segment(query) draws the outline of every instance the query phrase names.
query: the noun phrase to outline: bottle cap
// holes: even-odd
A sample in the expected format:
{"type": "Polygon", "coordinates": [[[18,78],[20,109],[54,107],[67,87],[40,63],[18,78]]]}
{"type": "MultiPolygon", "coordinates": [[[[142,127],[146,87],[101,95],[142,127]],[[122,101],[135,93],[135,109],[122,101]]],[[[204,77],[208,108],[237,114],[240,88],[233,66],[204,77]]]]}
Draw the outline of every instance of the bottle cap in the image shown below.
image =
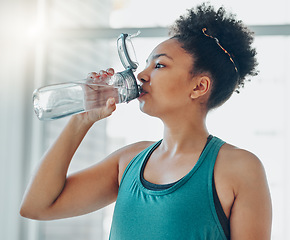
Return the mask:
{"type": "Polygon", "coordinates": [[[138,36],[140,33],[140,31],[136,32],[138,33],[132,34],[127,34],[123,33],[118,37],[117,41],[117,45],[119,57],[125,69],[129,68],[133,70],[131,71],[135,71],[139,65],[137,60],[134,48],[132,43],[131,38],[138,36]]]}

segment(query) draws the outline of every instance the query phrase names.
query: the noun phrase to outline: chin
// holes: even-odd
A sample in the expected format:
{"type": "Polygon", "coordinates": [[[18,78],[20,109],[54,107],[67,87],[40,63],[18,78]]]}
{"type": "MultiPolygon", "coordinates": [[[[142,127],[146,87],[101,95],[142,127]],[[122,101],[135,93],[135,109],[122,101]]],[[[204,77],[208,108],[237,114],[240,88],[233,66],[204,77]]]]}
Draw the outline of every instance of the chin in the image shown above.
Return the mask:
{"type": "Polygon", "coordinates": [[[140,101],[139,104],[139,109],[144,113],[146,113],[145,108],[144,104],[145,105],[146,104],[142,101],[140,101]]]}
{"type": "Polygon", "coordinates": [[[146,114],[147,115],[152,116],[150,117],[155,117],[159,118],[158,113],[157,115],[153,108],[148,106],[149,105],[144,104],[144,102],[140,102],[139,108],[141,111],[142,112],[146,114]]]}
{"type": "Polygon", "coordinates": [[[152,111],[149,111],[153,108],[148,107],[148,103],[146,106],[146,103],[144,101],[140,101],[139,104],[139,108],[142,112],[151,116],[150,112],[152,111]]]}

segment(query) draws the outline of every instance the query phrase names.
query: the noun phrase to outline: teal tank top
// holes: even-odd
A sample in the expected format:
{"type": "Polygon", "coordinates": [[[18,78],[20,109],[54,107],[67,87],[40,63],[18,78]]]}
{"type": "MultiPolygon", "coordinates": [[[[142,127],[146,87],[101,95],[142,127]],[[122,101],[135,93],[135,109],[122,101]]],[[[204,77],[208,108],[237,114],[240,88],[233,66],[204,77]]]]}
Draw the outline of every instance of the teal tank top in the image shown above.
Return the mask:
{"type": "Polygon", "coordinates": [[[217,215],[213,197],[212,185],[214,165],[219,151],[224,142],[217,137],[213,137],[208,144],[200,156],[196,164],[188,174],[171,187],[164,190],[150,190],[144,187],[141,181],[141,171],[143,163],[160,144],[161,140],[155,143],[141,152],[130,162],[125,170],[120,183],[118,195],[115,206],[110,235],[110,240],[184,240],[227,240],[217,215]]]}

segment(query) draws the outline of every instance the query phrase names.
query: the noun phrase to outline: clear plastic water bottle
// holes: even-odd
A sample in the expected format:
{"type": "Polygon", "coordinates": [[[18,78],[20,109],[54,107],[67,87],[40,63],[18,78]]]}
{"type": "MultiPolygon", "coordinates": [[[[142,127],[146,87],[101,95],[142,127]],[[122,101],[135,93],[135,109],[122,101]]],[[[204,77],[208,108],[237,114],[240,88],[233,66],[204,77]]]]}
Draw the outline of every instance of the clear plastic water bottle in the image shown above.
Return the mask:
{"type": "Polygon", "coordinates": [[[91,80],[86,80],[56,84],[43,87],[35,90],[33,94],[33,105],[35,113],[40,120],[49,120],[58,119],[67,116],[87,111],[105,106],[108,99],[111,97],[115,98],[116,103],[128,102],[138,97],[141,92],[141,87],[137,84],[136,79],[133,73],[138,67],[138,63],[133,45],[131,39],[139,35],[140,31],[134,34],[128,34],[122,33],[117,40],[117,50],[122,64],[126,70],[115,74],[104,81],[96,83],[91,80]]]}
{"type": "Polygon", "coordinates": [[[35,113],[40,120],[52,120],[79,113],[102,107],[106,105],[106,101],[111,97],[115,98],[116,103],[128,102],[138,97],[141,91],[141,87],[137,83],[131,68],[129,68],[125,71],[116,73],[103,82],[99,83],[95,83],[91,80],[87,80],[50,85],[37,89],[33,92],[33,104],[35,113]]]}

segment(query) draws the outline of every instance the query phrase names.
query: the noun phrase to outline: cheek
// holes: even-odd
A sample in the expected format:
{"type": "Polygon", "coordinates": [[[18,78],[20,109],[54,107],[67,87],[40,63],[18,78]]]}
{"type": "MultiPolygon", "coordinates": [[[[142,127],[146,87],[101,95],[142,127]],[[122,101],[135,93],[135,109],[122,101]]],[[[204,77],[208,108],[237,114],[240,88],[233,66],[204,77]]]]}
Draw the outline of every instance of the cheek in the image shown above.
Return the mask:
{"type": "Polygon", "coordinates": [[[165,71],[163,72],[159,71],[153,76],[151,76],[152,81],[150,82],[151,96],[153,101],[157,104],[169,104],[167,103],[176,104],[173,102],[182,102],[183,105],[190,98],[191,78],[186,70],[182,69],[182,70],[178,69],[174,69],[170,71],[165,71]]]}
{"type": "Polygon", "coordinates": [[[171,111],[175,109],[180,109],[187,105],[190,99],[187,95],[185,90],[177,87],[172,87],[174,88],[167,88],[163,91],[158,94],[155,95],[153,100],[154,104],[153,106],[161,110],[161,109],[171,111]]]}
{"type": "Polygon", "coordinates": [[[156,91],[157,95],[157,96],[166,98],[168,97],[172,99],[182,99],[187,97],[189,92],[189,88],[190,86],[182,81],[176,81],[174,82],[169,82],[160,86],[159,87],[158,91],[156,91]]]}

